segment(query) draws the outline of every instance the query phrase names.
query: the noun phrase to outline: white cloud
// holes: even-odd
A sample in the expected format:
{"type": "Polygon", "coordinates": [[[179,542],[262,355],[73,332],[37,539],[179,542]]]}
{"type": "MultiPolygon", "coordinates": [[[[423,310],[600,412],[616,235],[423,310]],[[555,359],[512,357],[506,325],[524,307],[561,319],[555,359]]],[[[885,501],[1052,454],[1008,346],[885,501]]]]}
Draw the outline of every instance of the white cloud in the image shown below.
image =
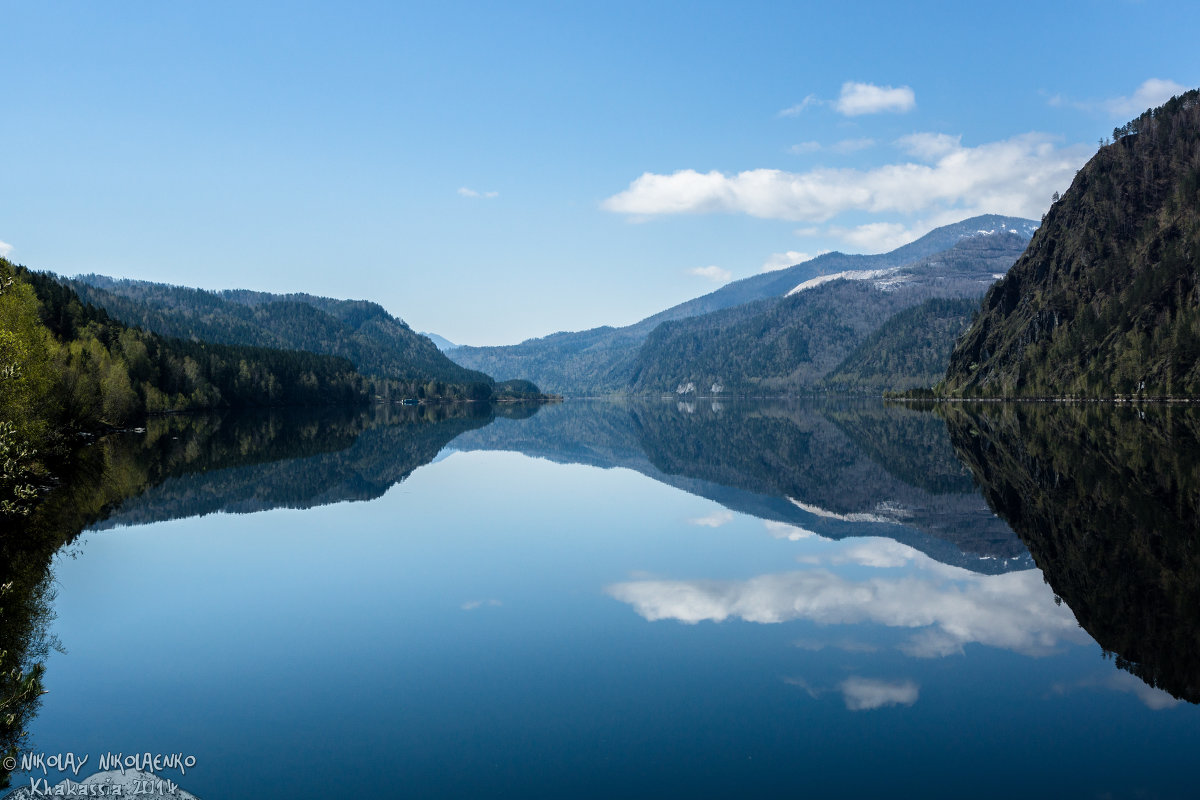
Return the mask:
{"type": "Polygon", "coordinates": [[[873,147],[876,143],[875,139],[865,138],[845,139],[840,141],[830,146],[830,150],[839,154],[849,154],[873,147]]]}
{"type": "Polygon", "coordinates": [[[0,240],[0,257],[7,257],[13,248],[12,245],[0,240]]]}
{"type": "Polygon", "coordinates": [[[790,146],[788,152],[795,155],[802,155],[816,152],[826,149],[833,153],[845,155],[857,152],[875,146],[876,142],[873,138],[864,138],[844,139],[826,147],[816,141],[806,141],[790,146]]]}
{"type": "Polygon", "coordinates": [[[472,611],[485,606],[492,607],[498,607],[502,605],[502,601],[495,599],[490,599],[486,600],[474,600],[465,602],[460,606],[463,611],[472,611]]]}
{"type": "Polygon", "coordinates": [[[860,225],[850,229],[832,227],[828,233],[838,237],[860,251],[867,252],[887,252],[917,239],[922,234],[900,223],[877,222],[860,225]]]}
{"type": "Polygon", "coordinates": [[[760,272],[768,272],[786,268],[809,260],[813,257],[806,253],[798,251],[791,250],[781,253],[772,253],[763,264],[760,272]]]}
{"type": "Polygon", "coordinates": [[[822,147],[820,143],[816,141],[806,141],[792,145],[788,148],[788,152],[795,155],[801,155],[819,151],[822,147]]]}
{"type": "Polygon", "coordinates": [[[1172,97],[1184,93],[1187,88],[1171,80],[1152,78],[1143,82],[1130,97],[1120,97],[1107,100],[1103,106],[1110,114],[1128,116],[1140,114],[1148,109],[1160,106],[1172,97]]]}
{"type": "Polygon", "coordinates": [[[721,283],[729,281],[732,276],[731,271],[712,265],[708,266],[692,268],[688,270],[690,274],[705,278],[714,282],[721,283]]]}
{"type": "Polygon", "coordinates": [[[867,83],[847,82],[842,85],[841,94],[835,104],[836,110],[843,115],[852,116],[885,112],[906,112],[915,107],[915,96],[913,90],[907,86],[895,88],[888,86],[879,86],[867,83]]]}
{"type": "Polygon", "coordinates": [[[1100,111],[1116,117],[1130,117],[1138,115],[1147,110],[1161,105],[1172,97],[1187,91],[1186,87],[1170,79],[1150,78],[1142,83],[1130,96],[1120,96],[1092,102],[1071,100],[1058,93],[1048,98],[1048,104],[1055,107],[1065,106],[1086,111],[1100,111]]]}
{"type": "Polygon", "coordinates": [[[466,187],[460,187],[456,192],[461,196],[470,198],[485,199],[492,199],[499,196],[499,192],[495,191],[488,191],[482,192],[466,187]]]}
{"type": "Polygon", "coordinates": [[[912,134],[902,137],[896,141],[896,145],[909,155],[925,161],[935,161],[961,148],[961,136],[952,136],[947,134],[922,132],[912,134]]]}
{"type": "Polygon", "coordinates": [[[919,686],[911,680],[892,682],[869,679],[855,676],[847,679],[839,684],[847,709],[854,711],[876,709],[888,706],[898,705],[911,706],[918,700],[919,686]]]}
{"type": "MultiPolygon", "coordinates": [[[[912,630],[913,634],[900,648],[912,657],[938,657],[962,652],[964,645],[977,643],[1034,656],[1048,654],[1062,642],[1083,643],[1092,641],[1079,627],[1068,607],[1055,605],[1051,590],[1044,584],[1040,571],[1029,570],[998,575],[981,575],[932,562],[928,557],[916,554],[906,576],[853,580],[820,568],[759,576],[742,581],[664,580],[631,581],[610,586],[605,590],[648,620],[672,619],[691,624],[737,618],[750,622],[777,623],[800,618],[820,624],[876,624],[912,630]]],[[[858,553],[859,561],[870,560],[858,553]]]]}
{"type": "Polygon", "coordinates": [[[803,111],[812,106],[821,102],[815,95],[808,94],[801,102],[797,104],[779,111],[777,116],[782,117],[794,117],[800,115],[803,111]]]}
{"type": "MultiPolygon", "coordinates": [[[[841,169],[819,168],[802,173],[760,168],[729,175],[716,171],[702,173],[689,169],[669,174],[645,173],[631,183],[627,189],[603,201],[603,208],[616,213],[645,216],[669,214],[738,213],[760,218],[821,223],[849,211],[908,214],[957,212],[959,219],[974,213],[992,213],[1038,218],[1045,209],[1053,192],[1064,190],[1095,148],[1085,145],[1062,147],[1049,135],[1032,133],[966,148],[956,141],[925,139],[919,143],[927,157],[936,143],[945,152],[933,163],[896,163],[869,169],[841,169]]],[[[908,146],[918,147],[916,139],[908,146]]]]}
{"type": "Polygon", "coordinates": [[[688,520],[691,524],[703,527],[717,528],[726,524],[734,519],[734,515],[730,510],[722,509],[706,516],[688,520]]]}

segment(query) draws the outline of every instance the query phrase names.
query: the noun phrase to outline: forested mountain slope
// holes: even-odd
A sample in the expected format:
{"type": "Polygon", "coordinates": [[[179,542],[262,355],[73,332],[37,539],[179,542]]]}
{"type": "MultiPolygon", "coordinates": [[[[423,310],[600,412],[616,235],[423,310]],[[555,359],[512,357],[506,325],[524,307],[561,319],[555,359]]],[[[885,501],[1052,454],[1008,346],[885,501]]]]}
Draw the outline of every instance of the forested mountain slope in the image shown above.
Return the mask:
{"type": "MultiPolygon", "coordinates": [[[[632,325],[618,328],[603,327],[577,332],[563,332],[505,347],[458,347],[449,353],[460,364],[486,372],[498,378],[526,377],[548,391],[580,394],[628,391],[639,346],[660,323],[698,316],[769,298],[779,298],[806,281],[843,272],[890,269],[927,260],[969,239],[980,238],[980,234],[1015,236],[1026,242],[1038,224],[1030,220],[987,214],[933,230],[920,239],[887,253],[868,255],[828,253],[791,267],[738,280],[710,293],[665,310],[632,325]]],[[[997,263],[995,272],[1002,273],[1014,259],[1006,256],[1007,263],[997,263]]]]}
{"type": "Polygon", "coordinates": [[[1114,131],[1115,141],[1103,147],[1078,174],[1066,194],[1053,205],[1024,255],[986,296],[979,317],[953,352],[942,390],[949,394],[1000,396],[1106,396],[1135,393],[1194,396],[1200,393],[1200,126],[1200,91],[1192,90],[1114,131]]]}
{"type": "Polygon", "coordinates": [[[118,280],[96,275],[84,275],[68,282],[85,301],[102,308],[119,320],[165,336],[230,344],[299,350],[348,358],[365,375],[408,381],[438,381],[457,384],[492,383],[488,375],[464,368],[450,360],[426,337],[422,336],[374,302],[341,300],[302,294],[275,294],[242,290],[210,291],[142,281],[118,280]]]}
{"type": "Polygon", "coordinates": [[[7,284],[0,298],[0,352],[6,367],[0,399],[0,419],[24,429],[31,440],[41,439],[47,428],[68,430],[129,423],[149,413],[204,408],[362,403],[371,399],[373,387],[345,358],[302,352],[171,339],[117,322],[103,310],[82,302],[73,290],[47,273],[34,273],[0,258],[0,283],[7,284]]]}
{"type": "Polygon", "coordinates": [[[978,312],[979,304],[975,297],[963,298],[932,298],[916,306],[897,313],[871,334],[856,348],[822,382],[833,391],[883,393],[889,391],[904,391],[931,386],[939,382],[944,374],[955,342],[971,323],[978,312]]]}
{"type": "Polygon", "coordinates": [[[644,392],[787,394],[830,390],[879,393],[884,390],[916,385],[915,378],[941,374],[956,334],[961,330],[966,309],[926,308],[924,320],[941,328],[948,337],[943,347],[930,339],[931,330],[915,327],[915,320],[899,320],[888,336],[870,337],[893,316],[933,298],[977,298],[1020,255],[1027,241],[1020,233],[1005,232],[972,236],[944,252],[898,268],[860,271],[826,282],[814,279],[811,286],[782,298],[773,298],[658,326],[637,354],[631,381],[633,391],[644,392]]]}

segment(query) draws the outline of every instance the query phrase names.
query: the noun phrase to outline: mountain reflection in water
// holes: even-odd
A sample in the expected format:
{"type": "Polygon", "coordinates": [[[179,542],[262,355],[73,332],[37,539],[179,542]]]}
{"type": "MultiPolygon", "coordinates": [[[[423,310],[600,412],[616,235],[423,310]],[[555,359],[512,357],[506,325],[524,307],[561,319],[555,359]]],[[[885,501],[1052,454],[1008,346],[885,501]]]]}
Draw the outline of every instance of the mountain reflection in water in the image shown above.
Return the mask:
{"type": "Polygon", "coordinates": [[[975,476],[989,502],[1025,542],[1053,590],[1071,607],[1080,624],[1122,668],[1188,702],[1200,702],[1200,413],[1192,406],[1153,405],[1141,406],[1015,404],[948,408],[943,411],[954,446],[975,476]]]}
{"type": "MultiPolygon", "coordinates": [[[[695,657],[721,659],[727,637],[765,649],[768,630],[791,637],[787,652],[825,655],[796,669],[773,666],[767,678],[802,699],[836,698],[840,713],[933,707],[932,673],[983,648],[999,658],[970,664],[1002,677],[1015,659],[1047,661],[1095,642],[1123,669],[1061,674],[1039,686],[1057,697],[1096,691],[1134,694],[1148,710],[1198,702],[1200,587],[1200,414],[1184,407],[953,406],[932,411],[873,402],[683,403],[673,401],[571,402],[546,406],[470,406],[181,415],[151,419],[145,430],[104,437],[78,450],[74,473],[44,499],[25,524],[0,536],[0,585],[11,584],[0,607],[0,648],[18,676],[34,674],[53,645],[51,556],[85,529],[97,537],[121,536],[115,529],[222,513],[250,514],[271,509],[309,509],[345,502],[399,510],[409,507],[384,495],[429,463],[472,452],[479,482],[440,487],[451,498],[487,495],[486,462],[538,465],[503,452],[544,460],[530,476],[558,464],[595,466],[654,489],[656,501],[687,498],[679,529],[638,528],[637,509],[611,521],[635,532],[630,540],[614,534],[610,552],[588,539],[572,539],[542,563],[520,536],[525,519],[497,517],[488,544],[500,560],[495,579],[526,569],[531,596],[589,557],[613,562],[574,586],[601,604],[590,610],[632,649],[652,639],[695,648],[695,657]],[[703,503],[639,479],[633,472],[712,503],[703,503]],[[749,531],[759,542],[720,537],[727,531],[749,531]],[[634,559],[654,560],[656,569],[635,573],[634,559]]],[[[497,625],[518,607],[493,591],[457,586],[456,613],[497,625]]],[[[418,550],[407,567],[433,587],[455,582],[453,558],[425,564],[418,550]]],[[[531,504],[547,502],[571,525],[569,501],[550,503],[517,467],[503,482],[531,504]]],[[[29,693],[1,732],[6,751],[39,711],[29,693]]],[[[600,481],[598,473],[556,469],[555,478],[576,491],[600,481]]],[[[451,543],[460,535],[456,511],[438,502],[435,518],[451,543]]],[[[554,619],[533,616],[509,633],[534,636],[554,619]]],[[[784,658],[774,650],[758,649],[754,658],[784,658]]],[[[316,536],[306,546],[343,546],[316,536]]],[[[337,510],[337,520],[373,517],[337,510]]],[[[17,685],[10,679],[0,690],[14,696],[17,685]]]]}

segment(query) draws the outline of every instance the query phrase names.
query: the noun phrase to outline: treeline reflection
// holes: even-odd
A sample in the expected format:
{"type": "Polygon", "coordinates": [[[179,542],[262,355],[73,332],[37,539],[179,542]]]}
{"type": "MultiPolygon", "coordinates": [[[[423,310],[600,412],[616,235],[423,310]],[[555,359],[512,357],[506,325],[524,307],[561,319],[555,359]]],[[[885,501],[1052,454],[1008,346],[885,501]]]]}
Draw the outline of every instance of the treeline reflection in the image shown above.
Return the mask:
{"type": "Polygon", "coordinates": [[[1054,591],[1071,607],[1079,623],[1117,663],[1149,684],[1191,702],[1200,702],[1200,414],[1190,406],[1145,406],[1007,404],[943,409],[953,444],[982,487],[987,500],[1023,540],[1054,591]]]}

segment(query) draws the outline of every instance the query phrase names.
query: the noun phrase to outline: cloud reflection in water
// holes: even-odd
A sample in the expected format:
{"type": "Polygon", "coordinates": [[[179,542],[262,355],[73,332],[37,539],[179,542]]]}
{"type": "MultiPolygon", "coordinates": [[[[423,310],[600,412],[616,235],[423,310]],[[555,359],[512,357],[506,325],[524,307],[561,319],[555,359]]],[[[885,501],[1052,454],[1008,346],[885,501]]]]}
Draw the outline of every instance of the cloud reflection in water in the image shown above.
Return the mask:
{"type": "Polygon", "coordinates": [[[1034,656],[1050,654],[1062,643],[1090,642],[1067,607],[1056,604],[1038,569],[986,576],[938,563],[915,550],[888,539],[858,539],[825,557],[817,568],[754,577],[739,581],[705,580],[637,580],[610,585],[605,591],[649,621],[672,619],[691,624],[735,618],[755,623],[778,623],[799,619],[827,625],[878,624],[915,631],[900,647],[904,653],[917,657],[939,657],[961,652],[965,644],[977,643],[1034,656]],[[903,573],[856,578],[862,567],[894,570],[903,566],[903,573]]]}

